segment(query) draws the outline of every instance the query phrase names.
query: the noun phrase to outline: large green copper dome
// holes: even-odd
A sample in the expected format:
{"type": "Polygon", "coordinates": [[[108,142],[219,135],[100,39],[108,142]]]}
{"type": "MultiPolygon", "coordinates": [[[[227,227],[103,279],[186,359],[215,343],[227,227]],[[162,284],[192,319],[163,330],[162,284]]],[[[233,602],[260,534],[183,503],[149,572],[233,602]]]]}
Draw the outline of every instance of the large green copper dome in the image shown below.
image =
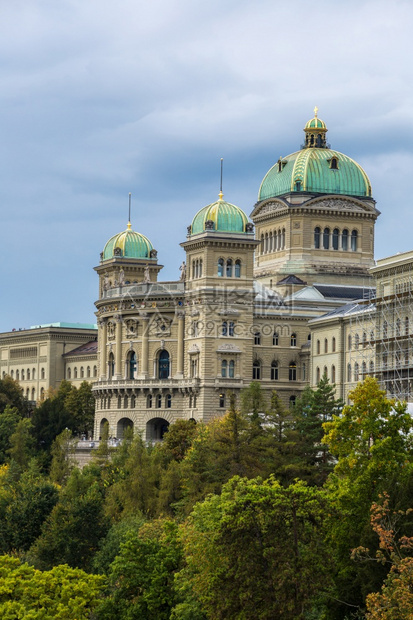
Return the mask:
{"type": "Polygon", "coordinates": [[[128,228],[124,231],[117,234],[110,238],[106,244],[103,251],[103,260],[107,260],[112,258],[115,256],[121,256],[127,258],[135,258],[139,259],[146,258],[150,258],[150,254],[153,249],[151,242],[143,235],[132,230],[130,222],[128,224],[128,228]]]}
{"type": "Polygon", "coordinates": [[[204,232],[206,230],[213,230],[223,232],[232,232],[241,233],[246,232],[246,226],[248,223],[248,219],[245,213],[238,207],[230,203],[226,202],[222,199],[222,193],[220,193],[220,197],[218,201],[204,207],[196,214],[192,222],[191,229],[191,234],[196,234],[204,232]],[[212,222],[212,225],[206,224],[206,222],[212,222]]]}
{"type": "Polygon", "coordinates": [[[345,195],[370,198],[372,194],[369,178],[361,166],[348,156],[329,148],[326,142],[326,136],[327,128],[324,122],[319,119],[316,113],[314,118],[308,121],[304,129],[306,136],[305,146],[300,150],[285,157],[281,157],[265,176],[261,184],[258,196],[259,201],[289,193],[297,193],[302,192],[345,195]]]}

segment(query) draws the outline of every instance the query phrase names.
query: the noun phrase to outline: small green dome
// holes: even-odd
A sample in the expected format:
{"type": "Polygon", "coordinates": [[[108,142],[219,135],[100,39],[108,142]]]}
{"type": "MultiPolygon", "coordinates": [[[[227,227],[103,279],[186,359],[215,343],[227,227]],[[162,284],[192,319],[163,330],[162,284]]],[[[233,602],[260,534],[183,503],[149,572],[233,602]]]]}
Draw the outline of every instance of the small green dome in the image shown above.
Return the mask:
{"type": "Polygon", "coordinates": [[[222,193],[220,193],[220,197],[218,201],[204,207],[196,214],[192,222],[191,229],[191,234],[197,234],[209,229],[204,223],[210,221],[214,222],[212,230],[223,232],[231,232],[242,233],[246,232],[246,226],[248,223],[248,219],[245,213],[238,207],[222,200],[222,193]]]}
{"type": "Polygon", "coordinates": [[[346,195],[360,197],[371,197],[372,193],[369,179],[362,167],[349,157],[337,151],[326,148],[305,148],[279,160],[266,174],[260,186],[258,197],[259,201],[293,192],[302,192],[346,195]]]}
{"type": "Polygon", "coordinates": [[[327,129],[325,124],[322,120],[317,117],[315,117],[311,119],[306,123],[304,130],[309,129],[317,128],[318,129],[327,129]]]}
{"type": "Polygon", "coordinates": [[[150,241],[143,235],[132,230],[130,222],[129,221],[127,230],[119,233],[110,238],[106,244],[103,251],[103,260],[107,260],[117,256],[128,258],[142,259],[149,258],[153,247],[150,241]]]}

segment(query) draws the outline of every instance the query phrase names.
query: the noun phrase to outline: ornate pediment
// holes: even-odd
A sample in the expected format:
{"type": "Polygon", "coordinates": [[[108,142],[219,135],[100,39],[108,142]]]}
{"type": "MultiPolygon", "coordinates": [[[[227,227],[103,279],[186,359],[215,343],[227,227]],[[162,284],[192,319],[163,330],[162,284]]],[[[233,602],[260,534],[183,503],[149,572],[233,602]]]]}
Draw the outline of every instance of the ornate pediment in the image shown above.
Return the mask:
{"type": "Polygon", "coordinates": [[[310,201],[305,204],[305,207],[314,209],[315,208],[319,208],[328,210],[343,211],[375,213],[376,211],[374,207],[371,203],[366,203],[355,198],[338,197],[332,196],[320,197],[310,201]]]}
{"type": "Polygon", "coordinates": [[[196,354],[200,352],[200,349],[198,345],[196,344],[192,344],[188,351],[189,354],[196,354]]]}
{"type": "Polygon", "coordinates": [[[279,200],[270,200],[270,201],[257,205],[251,214],[251,218],[258,219],[265,216],[277,215],[279,213],[284,212],[288,209],[288,205],[284,202],[279,200]]]}
{"type": "Polygon", "coordinates": [[[231,343],[223,343],[225,344],[221,344],[217,350],[218,353],[234,353],[232,354],[238,353],[242,353],[241,349],[235,345],[231,343]]]}

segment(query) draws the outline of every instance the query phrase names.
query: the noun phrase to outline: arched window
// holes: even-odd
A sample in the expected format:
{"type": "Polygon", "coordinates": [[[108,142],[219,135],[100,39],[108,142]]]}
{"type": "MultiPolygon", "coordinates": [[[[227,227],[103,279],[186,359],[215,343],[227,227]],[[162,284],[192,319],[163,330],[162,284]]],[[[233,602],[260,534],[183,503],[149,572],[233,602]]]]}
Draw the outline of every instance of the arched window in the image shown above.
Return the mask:
{"type": "Polygon", "coordinates": [[[221,375],[223,378],[227,377],[227,369],[228,363],[227,365],[227,360],[223,359],[221,363],[221,375]]]}
{"type": "Polygon", "coordinates": [[[35,401],[35,388],[32,388],[31,395],[31,400],[34,401],[35,401]]]}
{"type": "Polygon", "coordinates": [[[321,231],[320,227],[316,227],[314,231],[314,245],[315,249],[319,249],[320,247],[320,241],[321,231]]]}
{"type": "Polygon", "coordinates": [[[333,250],[338,250],[339,248],[339,230],[340,229],[336,228],[333,230],[332,245],[333,250]]]}
{"type": "Polygon", "coordinates": [[[91,370],[89,365],[87,368],[87,378],[90,378],[91,376],[91,370]]]}
{"type": "Polygon", "coordinates": [[[350,334],[348,337],[348,349],[351,350],[352,346],[352,337],[350,334]]]}
{"type": "Polygon", "coordinates": [[[41,370],[41,379],[44,380],[45,378],[45,370],[43,367],[41,370]]]}
{"type": "Polygon", "coordinates": [[[357,251],[357,244],[358,234],[357,230],[353,230],[351,234],[351,250],[353,251],[357,251]]]}
{"type": "Polygon", "coordinates": [[[199,278],[201,278],[203,274],[203,261],[201,258],[199,261],[199,278]]]}
{"type": "Polygon", "coordinates": [[[369,366],[369,373],[370,375],[374,375],[374,362],[372,361],[370,361],[369,366]]]}
{"type": "Polygon", "coordinates": [[[21,371],[21,380],[24,381],[25,379],[25,372],[23,368],[21,371]]]}
{"type": "Polygon", "coordinates": [[[132,394],[131,399],[130,405],[131,409],[134,409],[136,405],[136,399],[134,395],[133,396],[132,394]]]}
{"type": "Polygon", "coordinates": [[[405,330],[405,334],[406,336],[409,335],[409,317],[405,317],[404,322],[405,330]]]}
{"type": "Polygon", "coordinates": [[[333,157],[330,161],[330,169],[338,170],[338,161],[336,157],[333,157]]]}
{"type": "Polygon", "coordinates": [[[347,251],[348,249],[348,237],[349,233],[347,229],[344,229],[342,232],[342,249],[343,251],[347,251]]]}
{"type": "Polygon", "coordinates": [[[84,367],[82,366],[80,370],[80,377],[83,378],[84,378],[84,367]]]}
{"type": "Polygon", "coordinates": [[[27,380],[30,380],[31,374],[31,373],[30,369],[27,369],[27,380]]]}
{"type": "Polygon", "coordinates": [[[352,371],[351,364],[348,364],[347,367],[347,381],[350,382],[351,382],[352,371]]]}
{"type": "Polygon", "coordinates": [[[297,345],[297,337],[295,333],[294,333],[292,334],[291,335],[290,342],[290,346],[292,347],[296,347],[297,345]]]}
{"type": "Polygon", "coordinates": [[[254,344],[256,345],[260,345],[261,343],[261,335],[259,331],[256,331],[254,335],[254,344]]]}
{"type": "Polygon", "coordinates": [[[96,364],[93,368],[93,377],[97,377],[97,367],[96,364]]]}
{"type": "Polygon", "coordinates": [[[285,249],[285,228],[282,229],[281,238],[281,249],[285,249]]]}
{"type": "Polygon", "coordinates": [[[115,366],[115,362],[113,353],[111,353],[109,354],[108,363],[108,378],[111,379],[113,378],[114,374],[115,366]]]}
{"type": "Polygon", "coordinates": [[[228,323],[227,321],[223,321],[222,324],[221,332],[222,336],[227,336],[228,334],[228,323]]]}
{"type": "Polygon", "coordinates": [[[67,377],[70,381],[71,377],[71,370],[70,366],[67,370],[67,377]]]}
{"type": "Polygon", "coordinates": [[[11,370],[10,373],[11,378],[14,378],[14,370],[11,370]]]}
{"type": "Polygon", "coordinates": [[[117,408],[120,409],[122,406],[122,397],[120,396],[118,396],[117,408]]]}
{"type": "Polygon", "coordinates": [[[192,262],[192,278],[195,279],[196,277],[196,264],[194,259],[192,262]]]}
{"type": "Polygon", "coordinates": [[[147,396],[146,403],[147,408],[152,408],[152,394],[148,394],[147,396]]]}
{"type": "Polygon", "coordinates": [[[78,371],[76,366],[74,369],[74,373],[73,375],[76,380],[78,377],[78,371]]]}
{"type": "Polygon", "coordinates": [[[219,407],[221,408],[225,408],[225,394],[223,393],[222,392],[219,396],[219,407]]]}
{"type": "Polygon", "coordinates": [[[359,347],[359,342],[360,340],[358,332],[355,336],[355,349],[357,350],[359,347]]]}
{"type": "Polygon", "coordinates": [[[233,266],[232,259],[228,259],[226,263],[226,277],[232,277],[233,266]]]}
{"type": "Polygon", "coordinates": [[[387,338],[388,332],[388,324],[386,320],[383,323],[383,337],[386,338],[387,338]]]}
{"type": "Polygon", "coordinates": [[[282,236],[281,229],[279,229],[277,235],[277,246],[278,250],[281,250],[282,246],[282,236]]]}
{"type": "Polygon", "coordinates": [[[235,269],[234,273],[235,277],[240,278],[241,276],[241,262],[239,259],[235,261],[235,269]]]}
{"type": "Polygon", "coordinates": [[[124,409],[127,409],[128,407],[128,398],[126,395],[124,398],[124,409]]]}
{"type": "Polygon", "coordinates": [[[306,379],[306,363],[303,363],[302,366],[302,381],[305,381],[306,379]]]}
{"type": "Polygon", "coordinates": [[[169,409],[170,407],[171,409],[172,398],[171,394],[167,394],[165,397],[165,408],[169,409]]]}
{"type": "Polygon", "coordinates": [[[316,344],[316,348],[317,354],[320,354],[320,340],[317,340],[316,344]]]}
{"type": "Polygon", "coordinates": [[[297,369],[296,364],[295,362],[291,362],[289,365],[289,381],[296,381],[297,377],[297,369]]]}
{"type": "Polygon", "coordinates": [[[32,380],[35,380],[36,376],[36,370],[34,367],[32,370],[32,380]]]}
{"type": "Polygon", "coordinates": [[[396,323],[396,336],[400,336],[401,328],[401,323],[400,318],[397,318],[396,323]]]}
{"type": "Polygon", "coordinates": [[[320,381],[320,369],[318,366],[316,369],[316,383],[318,384],[320,381]]]}
{"type": "Polygon", "coordinates": [[[365,361],[363,361],[362,366],[362,378],[364,379],[367,373],[367,366],[365,361]]]}
{"type": "Polygon", "coordinates": [[[127,369],[127,373],[128,379],[132,380],[135,379],[136,373],[136,366],[137,368],[136,359],[136,354],[134,351],[130,351],[129,355],[128,356],[127,369]]]}
{"type": "Polygon", "coordinates": [[[169,378],[170,370],[170,357],[168,351],[164,350],[159,353],[158,368],[158,378],[162,380],[169,378]]]}
{"type": "Polygon", "coordinates": [[[43,400],[44,398],[45,390],[43,386],[40,390],[40,399],[43,400]]]}
{"type": "Polygon", "coordinates": [[[335,352],[336,350],[336,339],[334,336],[332,339],[332,351],[335,352]]]}
{"type": "Polygon", "coordinates": [[[161,408],[162,406],[162,396],[161,394],[157,394],[156,397],[156,408],[161,408]]]}
{"type": "Polygon", "coordinates": [[[354,366],[354,381],[357,382],[358,382],[359,378],[359,364],[356,362],[354,366]]]}
{"type": "Polygon", "coordinates": [[[271,364],[271,380],[278,380],[279,378],[279,372],[278,363],[277,361],[273,361],[271,364]]]}
{"type": "Polygon", "coordinates": [[[329,339],[325,338],[324,343],[324,353],[328,353],[328,340],[329,339]]]}
{"type": "Polygon", "coordinates": [[[217,274],[219,277],[223,277],[224,273],[224,259],[220,258],[219,260],[218,258],[218,267],[217,274]]]}
{"type": "Polygon", "coordinates": [[[323,377],[328,378],[327,367],[328,366],[324,366],[323,375],[323,377]]]}
{"type": "Polygon", "coordinates": [[[235,324],[233,321],[229,321],[228,326],[228,335],[232,337],[234,336],[234,332],[235,324]]]}
{"type": "Polygon", "coordinates": [[[273,335],[273,346],[278,346],[279,342],[279,336],[277,332],[274,332],[273,335]]]}
{"type": "Polygon", "coordinates": [[[331,368],[331,382],[334,383],[335,383],[336,379],[336,370],[334,364],[331,368]]]}
{"type": "Polygon", "coordinates": [[[325,229],[324,227],[323,238],[323,248],[327,250],[329,249],[330,245],[330,230],[327,226],[325,229]]]}
{"type": "Polygon", "coordinates": [[[234,360],[230,360],[229,362],[228,369],[228,374],[229,378],[234,378],[235,370],[235,362],[234,360]]]}
{"type": "Polygon", "coordinates": [[[261,363],[259,360],[255,360],[253,363],[253,380],[260,380],[261,378],[261,363]]]}
{"type": "Polygon", "coordinates": [[[261,234],[261,254],[265,253],[264,252],[264,234],[261,234]]]}
{"type": "Polygon", "coordinates": [[[296,397],[295,395],[291,395],[289,399],[289,407],[290,409],[294,408],[296,401],[296,397]]]}
{"type": "Polygon", "coordinates": [[[16,370],[16,380],[19,381],[20,379],[20,371],[18,370],[16,370]]]}

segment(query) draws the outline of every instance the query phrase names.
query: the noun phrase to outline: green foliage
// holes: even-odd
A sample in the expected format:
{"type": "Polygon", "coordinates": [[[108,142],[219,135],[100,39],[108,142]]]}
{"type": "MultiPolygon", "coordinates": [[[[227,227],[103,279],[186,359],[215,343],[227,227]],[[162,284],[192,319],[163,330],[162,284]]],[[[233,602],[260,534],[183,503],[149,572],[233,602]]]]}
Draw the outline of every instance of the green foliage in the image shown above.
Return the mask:
{"type": "Polygon", "coordinates": [[[64,399],[64,404],[65,408],[70,414],[73,420],[70,428],[72,429],[74,433],[80,434],[90,435],[93,429],[95,406],[95,400],[93,396],[91,383],[87,381],[83,381],[78,388],[73,386],[64,399]]]}
{"type": "Polygon", "coordinates": [[[15,461],[22,471],[27,467],[27,466],[33,453],[34,441],[31,433],[33,426],[29,419],[20,419],[16,426],[14,431],[9,440],[10,446],[8,451],[10,458],[15,461]]]}
{"type": "Polygon", "coordinates": [[[0,464],[2,464],[9,460],[10,439],[16,429],[17,425],[21,418],[21,416],[17,408],[7,405],[4,410],[0,415],[0,464]]]}
{"type": "Polygon", "coordinates": [[[0,617],[6,620],[25,618],[36,620],[87,620],[91,618],[91,614],[100,602],[105,584],[104,577],[89,575],[80,570],[70,568],[66,566],[58,566],[47,572],[41,572],[26,564],[21,564],[18,559],[7,556],[0,556],[0,617]]]}
{"type": "Polygon", "coordinates": [[[74,466],[74,462],[75,444],[73,440],[72,433],[68,428],[63,431],[57,436],[52,445],[51,452],[52,460],[50,470],[50,479],[54,482],[61,485],[67,480],[74,466]]]}
{"type": "Polygon", "coordinates": [[[112,525],[106,537],[99,542],[99,548],[93,560],[93,569],[95,573],[102,574],[108,574],[111,565],[119,554],[121,545],[126,539],[130,533],[137,532],[145,522],[142,516],[138,516],[125,517],[122,521],[112,525]]]}
{"type": "Polygon", "coordinates": [[[177,601],[174,586],[174,574],[180,567],[182,556],[182,550],[177,537],[177,527],[175,523],[167,521],[160,521],[142,527],[139,532],[128,531],[125,542],[121,544],[120,552],[111,566],[111,571],[109,575],[110,597],[103,602],[98,615],[101,620],[140,618],[155,620],[169,620],[172,607],[177,601]]]}
{"type": "Polygon", "coordinates": [[[260,421],[260,416],[267,411],[267,405],[264,393],[260,382],[254,381],[247,387],[241,391],[241,410],[243,414],[250,415],[252,420],[256,421],[258,424],[260,421]]]}
{"type": "Polygon", "coordinates": [[[298,482],[285,489],[273,477],[264,482],[260,479],[248,480],[235,477],[225,484],[220,495],[213,495],[196,505],[187,523],[181,530],[187,567],[182,572],[191,583],[207,616],[217,620],[225,618],[293,619],[303,618],[315,595],[320,593],[329,583],[329,559],[323,541],[323,525],[327,504],[325,492],[298,482]]]}
{"type": "Polygon", "coordinates": [[[193,438],[196,434],[196,424],[194,420],[178,420],[170,425],[162,443],[160,447],[162,453],[168,461],[173,460],[180,462],[185,456],[192,443],[193,438]]]}
{"type": "Polygon", "coordinates": [[[0,476],[0,549],[2,553],[13,551],[26,551],[39,535],[43,524],[58,500],[58,490],[40,474],[36,466],[32,461],[27,471],[17,478],[12,467],[4,467],[0,476]]]}
{"type": "Polygon", "coordinates": [[[29,416],[29,405],[27,399],[24,397],[23,392],[18,382],[13,379],[8,375],[0,380],[0,414],[4,412],[7,406],[8,407],[16,408],[20,416],[25,417],[29,416]]]}
{"type": "Polygon", "coordinates": [[[45,570],[57,564],[64,564],[89,570],[98,547],[99,541],[106,535],[110,525],[104,513],[104,500],[102,491],[97,481],[91,482],[88,471],[84,473],[74,469],[65,488],[62,492],[59,502],[54,508],[43,526],[41,534],[29,551],[28,557],[36,567],[45,570]]]}

